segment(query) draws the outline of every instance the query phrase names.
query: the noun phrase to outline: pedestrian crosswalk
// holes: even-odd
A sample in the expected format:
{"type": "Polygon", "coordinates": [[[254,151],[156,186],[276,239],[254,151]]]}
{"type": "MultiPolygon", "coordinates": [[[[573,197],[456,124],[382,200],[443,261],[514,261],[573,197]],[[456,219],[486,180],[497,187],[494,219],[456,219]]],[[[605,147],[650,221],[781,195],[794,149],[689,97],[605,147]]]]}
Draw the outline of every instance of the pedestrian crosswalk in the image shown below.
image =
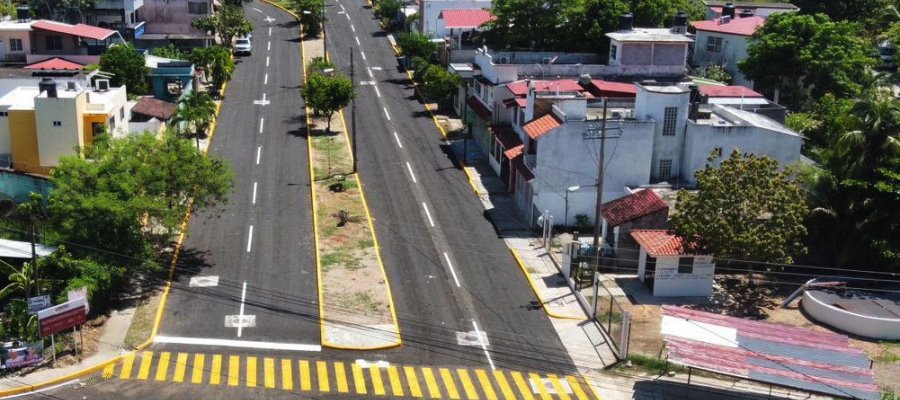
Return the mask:
{"type": "Polygon", "coordinates": [[[101,374],[107,379],[168,382],[201,385],[259,388],[327,394],[463,400],[502,399],[548,400],[552,399],[579,400],[599,399],[582,377],[504,370],[396,365],[382,362],[376,363],[295,359],[245,355],[208,354],[202,353],[140,351],[126,354],[120,362],[106,366],[101,374]]]}

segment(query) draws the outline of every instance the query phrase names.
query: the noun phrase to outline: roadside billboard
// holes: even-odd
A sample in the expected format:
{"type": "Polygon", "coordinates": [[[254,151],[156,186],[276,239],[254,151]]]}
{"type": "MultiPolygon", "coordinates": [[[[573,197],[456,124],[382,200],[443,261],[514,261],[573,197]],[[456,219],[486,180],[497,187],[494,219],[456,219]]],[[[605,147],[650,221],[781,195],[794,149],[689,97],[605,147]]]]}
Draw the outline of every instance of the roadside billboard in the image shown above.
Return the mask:
{"type": "Polygon", "coordinates": [[[86,304],[87,302],[85,298],[77,298],[73,300],[38,312],[39,326],[40,337],[43,337],[80,325],[86,322],[86,304]]]}
{"type": "Polygon", "coordinates": [[[29,343],[19,347],[11,348],[3,348],[0,352],[0,368],[9,369],[14,369],[23,367],[40,363],[43,358],[43,343],[39,341],[34,343],[29,343]]]}

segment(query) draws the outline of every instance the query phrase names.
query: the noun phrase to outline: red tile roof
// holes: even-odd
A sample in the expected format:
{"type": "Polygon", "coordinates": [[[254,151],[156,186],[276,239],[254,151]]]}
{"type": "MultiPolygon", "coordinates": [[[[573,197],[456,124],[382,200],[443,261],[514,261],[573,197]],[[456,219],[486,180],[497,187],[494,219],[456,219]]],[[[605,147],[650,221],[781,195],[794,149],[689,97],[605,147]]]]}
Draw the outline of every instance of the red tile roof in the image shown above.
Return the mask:
{"type": "Polygon", "coordinates": [[[525,132],[532,139],[536,139],[558,127],[561,126],[562,122],[555,114],[550,113],[538,118],[533,119],[522,126],[525,132]]]}
{"type": "Polygon", "coordinates": [[[509,159],[514,159],[523,153],[524,149],[524,145],[518,136],[509,125],[502,125],[504,126],[492,127],[490,128],[497,138],[504,150],[504,155],[509,159]]]}
{"type": "Polygon", "coordinates": [[[652,190],[646,189],[637,192],[606,203],[601,206],[601,213],[603,217],[611,227],[617,226],[625,222],[666,209],[668,209],[668,205],[652,190]]]}
{"type": "Polygon", "coordinates": [[[492,113],[479,99],[474,96],[470,96],[466,102],[469,107],[477,115],[483,120],[487,121],[491,120],[492,113]]]}
{"type": "Polygon", "coordinates": [[[637,242],[649,255],[654,257],[682,255],[684,252],[683,239],[665,230],[633,230],[629,233],[637,242]]]}
{"type": "Polygon", "coordinates": [[[487,9],[459,9],[455,10],[442,10],[439,17],[444,19],[445,28],[476,28],[494,19],[494,17],[487,9]]]}
{"type": "Polygon", "coordinates": [[[705,95],[709,97],[734,97],[761,98],[765,96],[748,88],[743,86],[729,86],[707,85],[703,85],[698,88],[701,95],[705,95]]]}
{"type": "Polygon", "coordinates": [[[97,40],[103,40],[116,33],[116,31],[107,29],[84,24],[71,25],[53,21],[45,20],[41,20],[32,24],[32,28],[40,29],[60,33],[97,40]]]}
{"type": "Polygon", "coordinates": [[[149,97],[141,97],[137,102],[132,109],[132,113],[137,113],[157,118],[161,120],[169,120],[178,108],[177,104],[172,103],[157,99],[147,96],[149,97]]]}
{"type": "Polygon", "coordinates": [[[510,98],[503,101],[505,107],[508,108],[515,106],[519,107],[520,108],[525,108],[527,105],[527,99],[523,97],[513,97],[515,98],[510,98]]]}
{"type": "Polygon", "coordinates": [[[56,70],[77,71],[83,69],[84,65],[63,59],[58,57],[53,58],[38,62],[23,67],[24,69],[39,70],[56,70]]]}
{"type": "Polygon", "coordinates": [[[637,92],[636,86],[632,83],[624,83],[607,81],[595,79],[591,81],[592,93],[596,96],[635,97],[637,92]]]}
{"type": "MultiPolygon", "coordinates": [[[[554,92],[558,90],[561,92],[586,92],[586,89],[578,83],[578,81],[570,79],[561,79],[559,80],[546,81],[536,80],[532,81],[537,92],[554,92]]],[[[528,94],[527,81],[523,80],[506,84],[506,86],[515,96],[524,96],[528,94]]]]}
{"type": "Polygon", "coordinates": [[[763,17],[753,16],[754,17],[732,19],[729,23],[720,23],[720,19],[705,21],[698,21],[692,22],[692,26],[699,31],[705,31],[723,33],[744,36],[751,36],[758,28],[764,24],[765,20],[763,17]]]}

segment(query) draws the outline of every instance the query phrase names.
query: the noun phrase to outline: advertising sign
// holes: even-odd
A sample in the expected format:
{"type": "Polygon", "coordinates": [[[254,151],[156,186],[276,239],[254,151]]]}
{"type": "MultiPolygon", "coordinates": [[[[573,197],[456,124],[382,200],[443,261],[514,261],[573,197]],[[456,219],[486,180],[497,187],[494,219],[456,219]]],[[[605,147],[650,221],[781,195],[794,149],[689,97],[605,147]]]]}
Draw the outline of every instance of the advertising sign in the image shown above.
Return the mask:
{"type": "Polygon", "coordinates": [[[34,343],[24,344],[24,346],[12,348],[3,348],[0,352],[0,368],[9,369],[14,369],[30,365],[38,364],[42,361],[43,347],[43,342],[36,342],[34,343]]]}
{"type": "Polygon", "coordinates": [[[28,314],[36,314],[40,311],[47,308],[51,307],[51,302],[50,295],[43,295],[39,296],[33,297],[28,298],[28,314]]]}
{"type": "Polygon", "coordinates": [[[38,312],[39,326],[40,335],[44,337],[75,326],[82,324],[86,321],[86,298],[78,298],[76,299],[38,312]]]}

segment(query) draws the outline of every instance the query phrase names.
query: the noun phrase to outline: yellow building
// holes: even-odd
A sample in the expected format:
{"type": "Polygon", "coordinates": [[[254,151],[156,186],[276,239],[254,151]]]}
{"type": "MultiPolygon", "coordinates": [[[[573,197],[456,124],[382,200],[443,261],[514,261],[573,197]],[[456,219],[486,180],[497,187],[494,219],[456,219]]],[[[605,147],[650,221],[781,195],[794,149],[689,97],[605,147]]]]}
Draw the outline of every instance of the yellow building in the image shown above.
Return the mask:
{"type": "Polygon", "coordinates": [[[78,82],[68,81],[62,86],[50,78],[45,78],[36,86],[19,86],[0,97],[0,154],[11,154],[12,168],[18,171],[47,175],[52,167],[56,166],[60,157],[75,154],[93,142],[94,134],[102,131],[104,126],[114,137],[129,133],[128,121],[130,116],[125,87],[109,87],[108,81],[100,80],[95,81],[96,88],[86,87],[87,81],[78,82]]]}

